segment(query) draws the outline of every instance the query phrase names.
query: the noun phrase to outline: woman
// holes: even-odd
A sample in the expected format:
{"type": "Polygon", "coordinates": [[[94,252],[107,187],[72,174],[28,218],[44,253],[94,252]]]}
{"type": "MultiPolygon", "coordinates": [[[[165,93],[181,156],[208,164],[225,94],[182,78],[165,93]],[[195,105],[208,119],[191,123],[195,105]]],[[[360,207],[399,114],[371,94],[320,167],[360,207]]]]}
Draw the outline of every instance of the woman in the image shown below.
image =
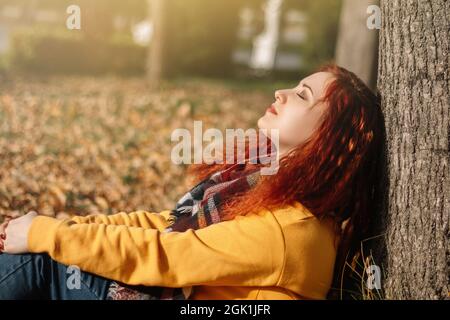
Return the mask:
{"type": "Polygon", "coordinates": [[[363,239],[369,236],[371,224],[376,213],[377,182],[380,172],[379,156],[383,142],[383,119],[378,98],[352,73],[331,64],[304,79],[294,88],[276,91],[276,101],[257,122],[260,129],[277,129],[279,134],[279,169],[275,175],[262,176],[258,173],[262,165],[205,164],[191,169],[201,182],[181,198],[174,210],[157,213],[139,211],[128,214],[122,212],[111,216],[99,215],[59,220],[31,213],[3,224],[2,249],[5,253],[0,255],[0,299],[44,298],[49,299],[271,299],[325,299],[331,288],[337,286],[346,257],[352,257],[363,239]]]}

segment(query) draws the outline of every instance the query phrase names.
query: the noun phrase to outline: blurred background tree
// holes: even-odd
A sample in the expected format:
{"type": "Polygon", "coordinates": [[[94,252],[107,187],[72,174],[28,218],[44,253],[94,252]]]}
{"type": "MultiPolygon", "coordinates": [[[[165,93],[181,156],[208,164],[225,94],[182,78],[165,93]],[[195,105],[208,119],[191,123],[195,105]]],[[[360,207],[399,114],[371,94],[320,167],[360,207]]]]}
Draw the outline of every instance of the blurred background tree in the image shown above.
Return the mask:
{"type": "Polygon", "coordinates": [[[232,51],[236,44],[239,21],[238,11],[241,5],[239,0],[231,0],[224,2],[213,2],[206,0],[193,0],[189,1],[177,0],[150,0],[150,18],[156,22],[155,37],[149,46],[162,46],[156,50],[150,50],[150,54],[159,56],[149,63],[151,70],[153,64],[157,69],[162,67],[165,77],[179,73],[197,73],[205,75],[230,76],[232,68],[232,51]],[[156,10],[155,15],[152,9],[156,10]],[[164,52],[162,55],[160,50],[164,52]]]}
{"type": "Polygon", "coordinates": [[[334,60],[338,29],[339,20],[341,11],[342,0],[317,0],[313,1],[307,0],[285,0],[285,8],[294,8],[303,11],[307,17],[306,24],[307,36],[306,41],[303,42],[299,49],[299,55],[303,58],[302,71],[307,74],[312,72],[320,65],[325,62],[334,60]]]}
{"type": "Polygon", "coordinates": [[[185,72],[187,73],[196,72],[207,75],[212,75],[229,76],[231,69],[231,54],[236,42],[239,23],[239,18],[238,11],[243,1],[236,0],[220,1],[196,0],[185,1],[183,0],[172,0],[173,7],[171,16],[170,31],[171,36],[170,47],[171,59],[173,68],[172,73],[177,72],[185,72]]]}
{"type": "MultiPolygon", "coordinates": [[[[266,24],[264,12],[269,0],[261,0],[212,2],[207,0],[164,0],[167,23],[163,39],[156,39],[150,4],[159,0],[131,0],[126,2],[118,0],[0,0],[0,54],[3,68],[29,73],[92,74],[114,73],[123,75],[142,74],[152,65],[164,64],[164,78],[182,75],[197,75],[224,78],[253,77],[254,73],[250,66],[256,37],[262,33],[266,24]],[[67,30],[65,23],[67,6],[76,4],[81,7],[82,30],[67,30]],[[160,62],[151,62],[152,45],[156,41],[165,41],[165,48],[160,62]],[[136,33],[147,30],[143,41],[136,41],[136,33]]],[[[333,59],[335,47],[341,0],[283,0],[275,67],[262,74],[270,79],[296,79],[310,72],[322,63],[333,59]]]]}
{"type": "Polygon", "coordinates": [[[339,27],[339,32],[336,47],[336,63],[341,66],[354,72],[368,85],[373,89],[376,89],[376,84],[378,64],[378,43],[379,31],[373,26],[368,27],[368,8],[371,13],[372,17],[371,23],[373,24],[375,19],[373,9],[380,2],[377,0],[344,0],[341,12],[339,27]]]}
{"type": "Polygon", "coordinates": [[[23,1],[15,2],[9,6],[2,2],[3,24],[9,25],[10,33],[9,49],[7,53],[11,68],[15,71],[43,73],[71,73],[92,74],[109,73],[132,74],[142,71],[145,60],[145,49],[135,44],[132,39],[131,26],[145,17],[145,4],[140,0],[131,0],[126,3],[115,0],[100,0],[96,1],[82,0],[36,0],[31,2],[23,1]],[[69,5],[78,5],[81,9],[81,30],[68,30],[65,23],[68,16],[66,10],[69,5]]]}

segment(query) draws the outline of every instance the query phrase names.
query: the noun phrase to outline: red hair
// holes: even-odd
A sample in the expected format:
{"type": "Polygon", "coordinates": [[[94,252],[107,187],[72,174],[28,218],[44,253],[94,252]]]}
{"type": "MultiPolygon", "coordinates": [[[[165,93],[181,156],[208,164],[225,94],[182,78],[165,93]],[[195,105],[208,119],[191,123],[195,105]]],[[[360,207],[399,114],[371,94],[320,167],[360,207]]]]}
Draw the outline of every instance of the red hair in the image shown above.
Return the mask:
{"type": "MultiPolygon", "coordinates": [[[[263,176],[259,183],[248,192],[237,195],[224,204],[223,211],[231,218],[237,215],[243,215],[263,209],[275,209],[298,201],[319,219],[330,216],[335,219],[340,240],[335,268],[335,287],[342,272],[347,256],[351,258],[357,251],[362,240],[369,237],[378,206],[377,202],[379,198],[380,157],[384,141],[384,122],[379,99],[355,74],[335,65],[326,65],[317,71],[333,73],[334,78],[327,87],[323,99],[328,108],[321,124],[307,142],[292,150],[280,159],[280,166],[277,174],[270,176],[263,176]]],[[[190,171],[199,179],[203,179],[212,173],[227,168],[230,164],[203,165],[191,166],[190,171]]]]}

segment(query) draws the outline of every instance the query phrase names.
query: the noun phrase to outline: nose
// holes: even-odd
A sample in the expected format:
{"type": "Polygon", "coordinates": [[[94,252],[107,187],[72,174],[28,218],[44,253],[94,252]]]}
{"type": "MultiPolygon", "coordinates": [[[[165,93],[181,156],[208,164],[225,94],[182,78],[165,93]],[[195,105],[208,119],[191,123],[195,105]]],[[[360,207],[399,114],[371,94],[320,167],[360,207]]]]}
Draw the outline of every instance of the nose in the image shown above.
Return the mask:
{"type": "Polygon", "coordinates": [[[275,91],[275,98],[277,102],[278,100],[280,104],[283,104],[285,101],[285,97],[284,93],[280,90],[276,90],[278,91],[275,91]]]}

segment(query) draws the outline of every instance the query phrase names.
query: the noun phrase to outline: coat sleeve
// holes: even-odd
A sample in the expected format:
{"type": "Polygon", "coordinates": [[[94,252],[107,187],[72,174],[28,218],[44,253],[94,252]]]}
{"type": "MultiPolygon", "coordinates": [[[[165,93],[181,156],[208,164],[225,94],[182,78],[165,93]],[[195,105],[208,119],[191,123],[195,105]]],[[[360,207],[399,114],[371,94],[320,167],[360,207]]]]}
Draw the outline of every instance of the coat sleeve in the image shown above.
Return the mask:
{"type": "Polygon", "coordinates": [[[117,225],[123,225],[133,227],[139,227],[147,229],[157,229],[161,231],[165,229],[169,224],[167,220],[170,212],[168,209],[159,213],[142,211],[135,211],[130,213],[122,212],[113,215],[99,214],[95,214],[82,217],[83,216],[76,216],[71,218],[70,220],[78,224],[88,224],[92,223],[96,224],[117,225]]]}
{"type": "Polygon", "coordinates": [[[55,260],[66,265],[77,265],[81,270],[132,285],[179,287],[194,285],[232,286],[275,286],[281,277],[285,254],[284,239],[280,225],[272,215],[263,216],[252,214],[244,217],[240,216],[230,221],[226,221],[196,230],[190,229],[184,232],[175,232],[163,233],[155,229],[149,229],[119,225],[75,223],[69,219],[61,220],[38,215],[33,221],[28,236],[28,245],[31,252],[36,253],[46,252],[55,260]]]}

